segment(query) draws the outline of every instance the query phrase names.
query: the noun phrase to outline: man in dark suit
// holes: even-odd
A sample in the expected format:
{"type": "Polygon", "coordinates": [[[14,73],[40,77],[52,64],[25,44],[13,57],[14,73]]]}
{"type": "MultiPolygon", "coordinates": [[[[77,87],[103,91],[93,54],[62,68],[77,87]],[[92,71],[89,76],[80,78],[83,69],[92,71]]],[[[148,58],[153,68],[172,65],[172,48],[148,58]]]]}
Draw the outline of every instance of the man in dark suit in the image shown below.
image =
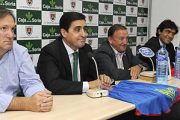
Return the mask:
{"type": "MultiPolygon", "coordinates": [[[[174,61],[175,63],[175,52],[173,44],[171,42],[174,38],[174,34],[175,36],[178,32],[178,28],[174,22],[170,20],[164,20],[158,27],[156,33],[156,37],[154,37],[150,38],[144,46],[144,47],[148,47],[148,48],[152,49],[152,50],[155,54],[152,58],[152,62],[153,60],[155,71],[156,69],[156,54],[158,50],[159,50],[162,45],[164,45],[169,54],[170,62],[172,66],[174,61]]],[[[149,58],[143,57],[141,54],[139,57],[140,59],[148,64],[150,68],[150,70],[153,70],[152,64],[149,58]]]]}
{"type": "MultiPolygon", "coordinates": [[[[87,26],[85,21],[85,17],[83,14],[75,12],[68,12],[63,14],[60,20],[60,29],[61,37],[59,37],[52,43],[45,46],[41,51],[37,67],[37,72],[40,76],[46,88],[52,91],[52,94],[82,94],[82,92],[86,92],[88,90],[93,88],[97,88],[98,83],[97,76],[94,63],[93,62],[88,56],[88,52],[92,52],[92,48],[87,44],[85,44],[85,43],[87,36],[87,31],[86,33],[87,26]],[[78,51],[78,56],[75,57],[75,56],[78,51]]],[[[110,87],[111,81],[111,80],[108,76],[104,75],[100,75],[100,84],[101,88],[109,89],[113,89],[110,87]]]]}
{"type": "Polygon", "coordinates": [[[116,80],[120,80],[135,79],[137,78],[142,69],[146,69],[146,67],[148,67],[146,63],[143,62],[134,56],[133,55],[131,49],[127,46],[128,38],[128,33],[126,27],[119,24],[114,24],[116,25],[111,26],[108,31],[108,41],[106,41],[102,43],[100,48],[95,52],[95,58],[98,64],[98,66],[100,73],[104,73],[113,78],[116,80]]]}

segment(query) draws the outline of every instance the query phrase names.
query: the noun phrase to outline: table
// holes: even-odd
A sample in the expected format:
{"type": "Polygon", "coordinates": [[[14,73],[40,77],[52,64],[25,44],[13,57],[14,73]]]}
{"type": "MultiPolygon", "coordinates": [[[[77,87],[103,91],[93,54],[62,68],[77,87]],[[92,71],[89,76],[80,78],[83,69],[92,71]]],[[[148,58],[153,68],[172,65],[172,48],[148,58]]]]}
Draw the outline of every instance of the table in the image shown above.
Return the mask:
{"type": "MultiPolygon", "coordinates": [[[[63,120],[82,120],[86,119],[87,120],[95,120],[112,118],[113,117],[135,109],[135,105],[133,104],[122,101],[107,97],[97,98],[90,98],[85,94],[81,94],[83,95],[55,95],[53,96],[54,100],[53,109],[49,112],[41,112],[21,111],[7,111],[4,113],[0,113],[0,120],[58,120],[62,119],[63,120]]],[[[180,80],[176,79],[171,79],[173,80],[168,81],[168,84],[176,87],[180,87],[180,80]]],[[[138,79],[133,81],[143,82],[147,82],[148,83],[150,81],[146,81],[138,79]]]]}

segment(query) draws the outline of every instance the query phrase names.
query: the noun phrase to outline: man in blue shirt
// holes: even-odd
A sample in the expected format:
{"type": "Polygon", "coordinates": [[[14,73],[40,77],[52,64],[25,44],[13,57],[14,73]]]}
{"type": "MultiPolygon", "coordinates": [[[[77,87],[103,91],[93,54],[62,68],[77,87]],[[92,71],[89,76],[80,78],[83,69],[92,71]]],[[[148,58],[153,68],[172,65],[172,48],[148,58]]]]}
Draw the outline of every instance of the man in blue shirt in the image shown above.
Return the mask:
{"type": "Polygon", "coordinates": [[[50,111],[53,103],[53,99],[51,95],[51,92],[47,90],[46,89],[43,84],[39,77],[35,72],[33,65],[27,50],[25,47],[19,45],[15,42],[13,42],[15,25],[15,20],[14,16],[10,10],[0,7],[0,112],[4,112],[7,110],[20,110],[41,111],[50,111]],[[23,92],[26,97],[16,97],[18,88],[21,87],[21,88],[23,92]]]}

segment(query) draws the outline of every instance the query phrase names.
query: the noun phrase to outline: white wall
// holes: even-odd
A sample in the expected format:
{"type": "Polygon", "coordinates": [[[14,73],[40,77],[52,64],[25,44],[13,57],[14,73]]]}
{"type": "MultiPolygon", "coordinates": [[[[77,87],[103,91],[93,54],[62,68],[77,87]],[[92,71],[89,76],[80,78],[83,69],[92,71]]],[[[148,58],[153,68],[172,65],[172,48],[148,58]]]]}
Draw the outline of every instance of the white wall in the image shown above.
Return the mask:
{"type": "MultiPolygon", "coordinates": [[[[150,13],[149,20],[150,18],[149,29],[149,37],[155,36],[156,34],[156,29],[161,22],[166,19],[171,19],[173,21],[180,27],[180,0],[150,0],[151,4],[150,9],[150,13]]],[[[171,42],[173,43],[175,47],[179,46],[180,42],[180,30],[179,33],[176,35],[175,36],[173,41],[171,42]]]]}

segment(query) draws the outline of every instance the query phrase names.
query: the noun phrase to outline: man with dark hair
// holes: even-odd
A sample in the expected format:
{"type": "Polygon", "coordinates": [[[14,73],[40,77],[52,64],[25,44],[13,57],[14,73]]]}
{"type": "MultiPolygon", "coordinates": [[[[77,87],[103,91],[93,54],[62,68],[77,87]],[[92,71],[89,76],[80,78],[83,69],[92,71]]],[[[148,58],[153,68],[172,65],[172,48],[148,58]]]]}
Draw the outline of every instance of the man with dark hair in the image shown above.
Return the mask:
{"type": "MultiPolygon", "coordinates": [[[[98,83],[97,76],[94,63],[93,62],[88,56],[88,52],[92,52],[92,48],[87,44],[85,44],[85,43],[87,36],[87,31],[86,33],[87,26],[85,21],[85,17],[83,14],[75,12],[68,12],[63,14],[60,20],[60,29],[61,37],[59,37],[52,43],[45,46],[41,51],[37,66],[37,73],[41,75],[40,76],[45,85],[48,89],[52,91],[52,94],[81,94],[92,88],[97,88],[98,83]]],[[[111,81],[111,80],[108,76],[104,75],[100,75],[100,78],[101,88],[109,89],[113,89],[110,87],[111,81]]]]}
{"type": "Polygon", "coordinates": [[[128,33],[125,26],[123,26],[119,24],[115,24],[109,28],[108,33],[108,41],[106,41],[102,43],[100,48],[95,52],[95,58],[98,64],[99,71],[100,73],[104,73],[113,78],[116,80],[120,80],[135,79],[137,78],[139,74],[143,69],[145,70],[147,66],[147,64],[143,62],[134,56],[133,57],[131,49],[127,46],[128,38],[128,33]]]}
{"type": "Polygon", "coordinates": [[[39,77],[36,73],[28,52],[28,50],[24,47],[20,45],[15,42],[13,42],[15,25],[15,21],[13,13],[10,10],[0,7],[0,112],[4,112],[7,110],[22,110],[41,111],[45,112],[46,111],[50,111],[53,103],[53,99],[50,91],[46,90],[42,82],[39,77]],[[20,86],[23,92],[26,97],[16,97],[19,88],[20,86]]]}
{"type": "MultiPolygon", "coordinates": [[[[156,33],[156,37],[154,37],[150,38],[144,46],[144,47],[148,47],[148,48],[152,49],[152,50],[155,54],[152,58],[152,60],[154,64],[154,68],[156,69],[156,54],[158,50],[159,50],[162,45],[164,45],[169,54],[170,62],[172,66],[174,64],[171,62],[175,62],[175,52],[173,44],[171,42],[174,38],[174,34],[175,36],[178,32],[178,28],[176,24],[172,21],[168,19],[169,20],[164,20],[157,28],[156,33]]],[[[150,68],[150,70],[153,70],[152,64],[149,58],[143,57],[141,54],[139,57],[140,59],[148,64],[150,68]]]]}

